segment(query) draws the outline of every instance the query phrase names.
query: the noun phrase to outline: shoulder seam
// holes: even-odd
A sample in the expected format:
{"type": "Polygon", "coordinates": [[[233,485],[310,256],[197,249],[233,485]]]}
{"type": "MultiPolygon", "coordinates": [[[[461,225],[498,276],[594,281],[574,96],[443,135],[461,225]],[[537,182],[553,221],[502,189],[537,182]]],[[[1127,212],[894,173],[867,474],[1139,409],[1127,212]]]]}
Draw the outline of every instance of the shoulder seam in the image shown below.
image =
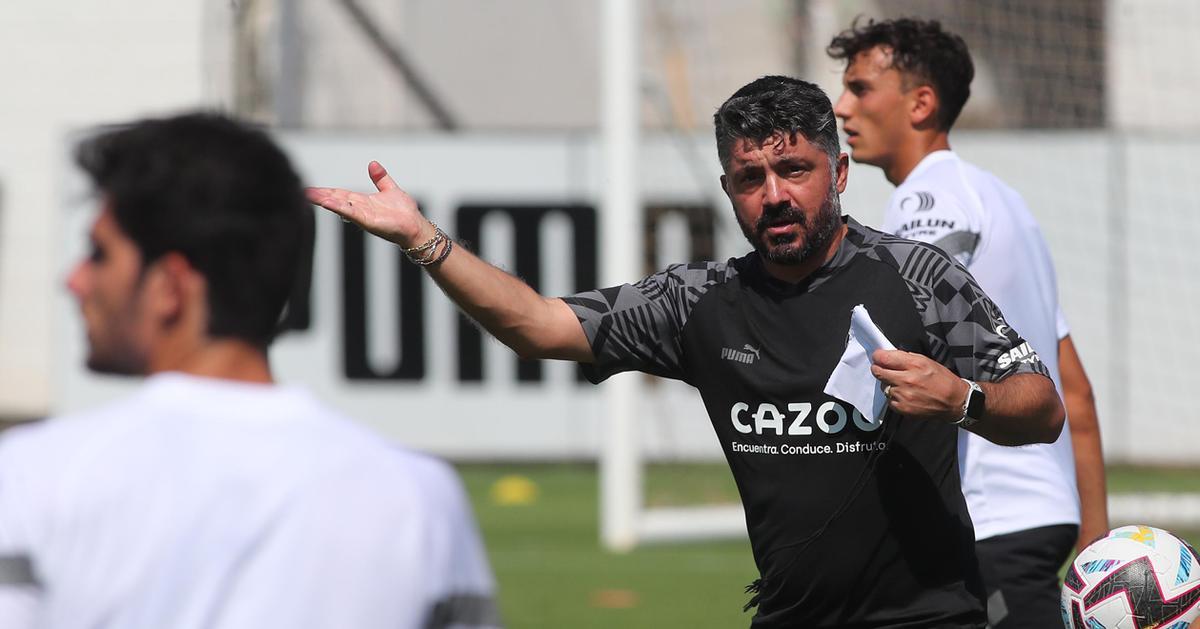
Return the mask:
{"type": "Polygon", "coordinates": [[[877,243],[868,252],[868,257],[875,259],[894,269],[902,279],[932,289],[945,273],[955,266],[956,262],[942,250],[928,243],[910,240],[882,233],[877,243]],[[901,257],[894,255],[895,245],[910,247],[909,251],[901,257]],[[879,248],[888,252],[887,256],[880,255],[879,248]]]}

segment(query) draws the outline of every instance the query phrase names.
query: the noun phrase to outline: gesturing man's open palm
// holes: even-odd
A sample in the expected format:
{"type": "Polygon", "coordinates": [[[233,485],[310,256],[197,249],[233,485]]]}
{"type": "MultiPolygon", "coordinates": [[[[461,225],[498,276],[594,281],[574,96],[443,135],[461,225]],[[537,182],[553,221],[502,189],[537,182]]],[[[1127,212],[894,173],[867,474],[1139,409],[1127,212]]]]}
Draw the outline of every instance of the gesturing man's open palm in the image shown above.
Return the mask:
{"type": "Polygon", "coordinates": [[[394,182],[383,166],[373,160],[368,167],[368,174],[379,192],[367,194],[336,188],[311,187],[306,189],[306,197],[313,203],[319,205],[360,226],[366,231],[407,248],[419,236],[426,221],[421,215],[414,200],[394,182]]]}

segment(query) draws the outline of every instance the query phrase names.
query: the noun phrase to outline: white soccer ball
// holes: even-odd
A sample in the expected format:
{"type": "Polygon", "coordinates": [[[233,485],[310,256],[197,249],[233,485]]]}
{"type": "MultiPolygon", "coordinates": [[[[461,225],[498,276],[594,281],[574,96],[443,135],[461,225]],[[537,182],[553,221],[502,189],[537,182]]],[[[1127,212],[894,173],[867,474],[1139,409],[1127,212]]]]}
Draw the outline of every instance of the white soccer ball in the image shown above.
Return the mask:
{"type": "Polygon", "coordinates": [[[1190,545],[1165,530],[1152,527],[1135,525],[1116,528],[1083,550],[1068,569],[1062,588],[1061,610],[1066,629],[1187,629],[1200,615],[1200,557],[1190,545]]]}

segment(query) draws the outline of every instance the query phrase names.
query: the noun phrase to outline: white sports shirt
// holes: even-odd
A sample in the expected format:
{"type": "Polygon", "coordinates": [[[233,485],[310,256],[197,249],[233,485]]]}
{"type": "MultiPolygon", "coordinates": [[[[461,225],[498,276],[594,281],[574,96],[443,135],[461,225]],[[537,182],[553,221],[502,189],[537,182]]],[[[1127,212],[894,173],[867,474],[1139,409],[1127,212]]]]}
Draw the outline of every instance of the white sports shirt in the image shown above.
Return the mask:
{"type": "MultiPolygon", "coordinates": [[[[960,159],[955,153],[944,149],[927,155],[893,193],[884,218],[883,230],[906,238],[933,243],[961,261],[998,306],[1007,320],[1026,339],[1048,368],[1061,395],[1057,343],[1070,332],[1058,304],[1056,276],[1049,251],[1038,226],[1020,196],[998,178],[960,159]]],[[[970,432],[960,430],[959,449],[961,482],[978,539],[1056,524],[1080,524],[1079,506],[1069,429],[1064,428],[1056,443],[1014,447],[998,446],[970,432]]]]}
{"type": "Polygon", "coordinates": [[[455,473],[443,462],[394,447],[295,388],[241,383],[169,373],[152,376],[137,394],[103,409],[9,430],[0,441],[0,627],[186,629],[496,627],[499,623],[493,599],[494,583],[467,500],[455,473]]]}

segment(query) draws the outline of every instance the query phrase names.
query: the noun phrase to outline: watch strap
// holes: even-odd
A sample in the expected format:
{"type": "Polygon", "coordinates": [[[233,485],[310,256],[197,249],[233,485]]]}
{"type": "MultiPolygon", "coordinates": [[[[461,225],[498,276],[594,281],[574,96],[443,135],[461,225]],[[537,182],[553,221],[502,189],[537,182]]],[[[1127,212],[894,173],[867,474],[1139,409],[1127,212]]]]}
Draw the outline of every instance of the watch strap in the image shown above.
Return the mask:
{"type": "Polygon", "coordinates": [[[964,378],[962,379],[968,386],[967,396],[964,401],[961,417],[956,421],[952,424],[962,428],[968,428],[980,421],[982,414],[982,407],[984,396],[982,389],[976,382],[964,378]]]}

